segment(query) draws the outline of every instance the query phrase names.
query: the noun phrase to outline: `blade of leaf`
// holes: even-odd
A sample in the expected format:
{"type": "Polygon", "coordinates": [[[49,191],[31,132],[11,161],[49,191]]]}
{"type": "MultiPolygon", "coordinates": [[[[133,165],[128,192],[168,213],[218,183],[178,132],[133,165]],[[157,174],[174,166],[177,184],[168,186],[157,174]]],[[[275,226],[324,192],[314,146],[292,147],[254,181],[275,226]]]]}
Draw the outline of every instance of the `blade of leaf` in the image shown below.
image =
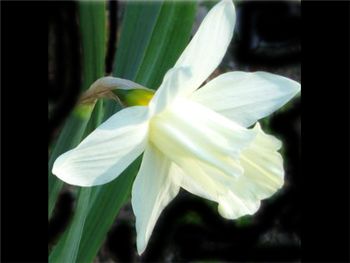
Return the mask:
{"type": "MultiPolygon", "coordinates": [[[[83,76],[82,91],[87,89],[96,79],[104,75],[105,41],[105,6],[104,2],[94,3],[85,2],[80,5],[80,18],[83,58],[83,76]]],[[[72,112],[62,129],[58,139],[51,151],[49,159],[48,171],[49,177],[49,187],[48,216],[51,217],[59,193],[64,183],[51,174],[51,172],[53,163],[58,156],[63,153],[79,144],[84,135],[85,128],[90,118],[89,111],[87,114],[83,115],[72,112]]]]}
{"type": "Polygon", "coordinates": [[[74,112],[68,117],[62,130],[57,141],[54,146],[52,152],[50,153],[48,169],[49,179],[48,190],[49,194],[48,205],[48,217],[50,218],[54,209],[57,198],[62,187],[64,183],[56,177],[51,172],[53,164],[55,160],[59,155],[72,148],[76,146],[81,140],[83,136],[85,129],[90,117],[88,114],[83,116],[74,112]]]}
{"type": "Polygon", "coordinates": [[[127,79],[135,79],[136,75],[147,50],[161,11],[162,3],[158,2],[152,2],[145,4],[134,2],[130,2],[126,5],[122,29],[122,34],[120,43],[118,45],[113,74],[117,76],[122,76],[127,79]]]}
{"type": "MultiPolygon", "coordinates": [[[[151,38],[161,11],[162,3],[160,2],[139,3],[130,1],[126,5],[122,26],[120,42],[118,44],[114,66],[113,75],[127,79],[134,80],[143,59],[151,38]]],[[[107,102],[104,117],[105,120],[120,109],[120,105],[112,102],[107,102]]]]}
{"type": "Polygon", "coordinates": [[[172,1],[164,3],[162,7],[162,14],[165,13],[169,16],[160,15],[155,27],[149,44],[142,63],[139,68],[136,76],[135,81],[148,87],[154,89],[158,88],[165,74],[175,63],[179,56],[187,45],[192,28],[196,7],[195,3],[191,3],[172,1]],[[167,32],[163,32],[163,30],[167,30],[167,32]]]}
{"type": "MultiPolygon", "coordinates": [[[[175,3],[138,3],[128,2],[123,23],[123,29],[116,59],[116,65],[114,75],[125,78],[136,79],[142,80],[145,85],[151,84],[156,85],[160,82],[165,72],[174,65],[176,60],[184,49],[189,39],[195,15],[196,4],[192,2],[183,3],[179,2],[175,3]],[[141,27],[147,23],[147,30],[137,30],[141,27]],[[153,70],[148,70],[151,66],[153,70]]],[[[136,175],[142,158],[138,158],[135,162],[128,167],[117,179],[110,183],[102,186],[94,187],[90,196],[90,210],[83,226],[84,230],[81,238],[76,262],[92,262],[103,242],[109,229],[113,223],[120,209],[124,204],[128,200],[133,181],[136,175]]],[[[105,113],[105,118],[110,116],[119,107],[114,103],[107,102],[110,109],[105,113]]],[[[65,246],[70,246],[73,239],[65,241],[65,246]]],[[[74,217],[71,227],[76,224],[77,217],[74,217]]],[[[79,200],[86,197],[80,196],[79,200]]]]}
{"type": "Polygon", "coordinates": [[[74,216],[75,220],[72,222],[76,222],[71,226],[70,231],[66,231],[64,235],[61,237],[60,241],[50,255],[49,262],[56,263],[63,262],[76,262],[76,259],[78,251],[79,242],[71,242],[70,241],[81,237],[83,231],[87,213],[89,206],[90,195],[93,188],[80,188],[79,193],[80,198],[79,199],[76,208],[76,212],[74,216]],[[64,245],[68,242],[70,242],[70,245],[69,247],[64,245]]]}

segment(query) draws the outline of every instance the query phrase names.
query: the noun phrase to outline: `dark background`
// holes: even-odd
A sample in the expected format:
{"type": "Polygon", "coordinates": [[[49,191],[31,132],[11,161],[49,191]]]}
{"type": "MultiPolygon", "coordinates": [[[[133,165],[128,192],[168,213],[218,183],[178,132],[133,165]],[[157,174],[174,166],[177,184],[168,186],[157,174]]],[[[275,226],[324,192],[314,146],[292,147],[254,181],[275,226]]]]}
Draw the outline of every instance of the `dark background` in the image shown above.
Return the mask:
{"type": "MultiPolygon", "coordinates": [[[[349,24],[348,3],[339,2],[332,5],[336,10],[330,8],[329,3],[317,3],[317,9],[314,4],[303,3],[302,44],[303,156],[301,177],[299,135],[292,126],[300,117],[300,101],[287,110],[271,118],[271,131],[288,142],[285,146],[287,177],[290,184],[284,191],[264,203],[262,207],[254,217],[234,222],[221,219],[212,204],[184,192],[169,205],[160,218],[142,261],[188,261],[199,260],[236,261],[282,261],[349,262],[349,195],[348,191],[349,179],[349,104],[349,62],[348,43],[349,24]],[[165,257],[172,254],[172,258],[165,257]]],[[[1,2],[1,81],[1,254],[3,262],[47,262],[47,176],[46,172],[47,158],[46,130],[47,44],[47,13],[43,3],[1,2]]],[[[126,207],[112,230],[99,256],[102,261],[111,258],[116,261],[132,261],[136,259],[134,253],[134,229],[129,220],[130,208],[126,207]]],[[[276,65],[263,64],[264,57],[269,55],[269,44],[245,50],[247,56],[240,59],[238,67],[286,68],[299,63],[298,59],[288,63],[289,59],[276,65]],[[258,48],[266,50],[257,52],[258,48]]],[[[247,33],[239,38],[240,43],[249,43],[249,25],[247,33]]],[[[242,47],[237,43],[232,48],[233,56],[242,47]]],[[[69,195],[62,195],[66,200],[63,210],[70,202],[69,195]]],[[[297,46],[298,41],[284,46],[288,49],[297,46]]],[[[279,40],[267,38],[269,42],[282,42],[282,36],[279,40]]],[[[263,40],[263,30],[258,33],[263,40]]]]}

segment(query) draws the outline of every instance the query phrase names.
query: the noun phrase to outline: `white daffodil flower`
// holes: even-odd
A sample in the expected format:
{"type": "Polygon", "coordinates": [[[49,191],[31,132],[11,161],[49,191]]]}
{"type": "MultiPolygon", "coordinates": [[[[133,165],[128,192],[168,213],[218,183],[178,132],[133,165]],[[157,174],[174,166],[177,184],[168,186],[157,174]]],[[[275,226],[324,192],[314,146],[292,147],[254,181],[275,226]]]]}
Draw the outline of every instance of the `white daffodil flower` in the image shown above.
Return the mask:
{"type": "Polygon", "coordinates": [[[198,89],[220,63],[223,58],[232,38],[235,24],[235,10],[231,0],[224,0],[215,5],[206,16],[195,35],[178,60],[174,67],[167,72],[161,85],[147,106],[135,106],[126,108],[116,113],[89,135],[75,148],[61,155],[54,164],[53,173],[67,183],[80,186],[93,186],[107,183],[119,176],[135,159],[143,153],[143,160],[132,189],[132,206],[136,218],[137,244],[138,254],[143,253],[159,216],[164,208],[179,192],[180,187],[194,194],[218,203],[218,211],[224,218],[233,219],[257,212],[261,200],[272,195],[283,185],[284,179],[283,159],[278,151],[281,147],[281,142],[272,136],[265,134],[256,122],[281,107],[300,91],[300,84],[288,78],[264,72],[228,72],[217,77],[198,89]],[[254,128],[247,128],[255,123],[254,128]]]}

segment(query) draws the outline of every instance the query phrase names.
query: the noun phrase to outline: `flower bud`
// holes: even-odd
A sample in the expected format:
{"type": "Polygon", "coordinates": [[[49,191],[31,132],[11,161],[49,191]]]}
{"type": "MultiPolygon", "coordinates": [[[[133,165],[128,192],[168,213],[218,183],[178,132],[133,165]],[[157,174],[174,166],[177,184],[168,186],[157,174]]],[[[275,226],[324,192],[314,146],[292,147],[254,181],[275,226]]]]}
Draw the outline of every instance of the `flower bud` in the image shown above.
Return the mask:
{"type": "Polygon", "coordinates": [[[129,80],[107,76],[99,79],[93,83],[90,87],[81,97],[78,103],[80,105],[94,105],[98,99],[103,98],[113,99],[117,101],[125,106],[146,106],[154,95],[154,91],[129,80]]]}

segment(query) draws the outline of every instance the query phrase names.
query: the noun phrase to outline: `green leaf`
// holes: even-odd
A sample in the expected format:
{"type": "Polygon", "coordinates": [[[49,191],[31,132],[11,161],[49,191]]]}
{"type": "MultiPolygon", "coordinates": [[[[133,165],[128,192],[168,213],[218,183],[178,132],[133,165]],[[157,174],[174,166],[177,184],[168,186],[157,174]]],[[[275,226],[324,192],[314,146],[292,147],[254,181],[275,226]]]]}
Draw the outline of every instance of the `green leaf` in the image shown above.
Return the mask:
{"type": "MultiPolygon", "coordinates": [[[[105,4],[102,2],[85,2],[80,4],[80,20],[82,41],[83,61],[83,81],[81,89],[82,91],[87,89],[96,79],[104,75],[105,47],[105,4]]],[[[80,114],[75,114],[78,112],[72,112],[62,129],[57,141],[53,146],[50,154],[48,167],[49,181],[49,199],[48,204],[49,208],[48,215],[50,219],[59,193],[64,183],[51,174],[51,172],[53,163],[59,155],[77,146],[84,136],[85,130],[90,118],[91,109],[85,112],[85,116],[80,114]]],[[[92,115],[95,116],[96,112],[92,115]]]]}
{"type": "MultiPolygon", "coordinates": [[[[160,2],[139,3],[130,1],[126,5],[121,31],[121,37],[117,47],[116,57],[114,65],[113,75],[119,77],[135,81],[138,70],[142,63],[143,58],[149,44],[159,16],[161,11],[162,3],[160,2]]],[[[107,102],[106,105],[105,114],[104,118],[106,119],[119,110],[120,110],[120,106],[113,102],[107,102]]]]}
{"type": "Polygon", "coordinates": [[[69,230],[65,232],[65,234],[61,237],[60,241],[50,255],[49,262],[76,262],[77,255],[79,246],[80,245],[79,240],[83,233],[85,223],[88,209],[89,209],[90,199],[92,188],[80,188],[79,195],[80,197],[77,204],[73,222],[69,230]],[[77,240],[78,238],[78,242],[72,242],[72,240],[77,240]],[[69,246],[64,245],[69,242],[69,246]]]}
{"type": "Polygon", "coordinates": [[[129,2],[126,6],[125,10],[120,43],[118,44],[113,74],[117,76],[121,76],[124,78],[132,80],[136,78],[136,75],[144,57],[148,46],[149,46],[159,15],[160,17],[161,11],[162,3],[158,2],[151,2],[146,4],[134,2],[129,2]]]}
{"type": "Polygon", "coordinates": [[[50,154],[49,161],[48,169],[49,179],[48,190],[49,194],[48,205],[48,214],[49,218],[50,218],[54,209],[57,198],[60,191],[64,183],[51,173],[52,168],[54,162],[58,156],[70,149],[76,146],[80,142],[82,138],[87,124],[89,120],[89,116],[82,117],[82,116],[75,113],[72,113],[68,118],[60,134],[58,139],[53,148],[50,154]]]}
{"type": "MultiPolygon", "coordinates": [[[[188,42],[190,37],[193,22],[195,17],[196,3],[192,2],[167,2],[143,3],[127,2],[123,20],[121,37],[118,46],[114,74],[116,76],[133,80],[137,80],[141,83],[152,88],[156,88],[166,71],[173,66],[188,42]]],[[[102,244],[120,209],[129,198],[132,184],[139,168],[141,157],[132,164],[115,180],[105,185],[94,187],[89,197],[80,193],[78,203],[88,202],[90,205],[88,213],[85,219],[82,232],[72,229],[79,223],[81,211],[77,211],[67,233],[77,232],[82,233],[82,237],[67,238],[55,248],[73,246],[79,249],[75,262],[92,262],[102,244]],[[77,246],[75,242],[81,242],[77,246]],[[90,199],[84,201],[80,199],[90,199]]],[[[121,108],[114,102],[106,102],[107,108],[105,112],[105,119],[121,108]]]]}
{"type": "MultiPolygon", "coordinates": [[[[113,183],[106,184],[105,186],[94,187],[90,201],[91,206],[84,226],[84,231],[80,243],[78,254],[77,262],[92,262],[95,257],[105,238],[108,231],[112,225],[120,209],[125,203],[128,200],[132,185],[130,181],[129,175],[132,174],[132,182],[138,170],[141,162],[141,158],[139,158],[127,168],[113,183]]],[[[78,218],[72,222],[79,223],[78,218]]],[[[70,242],[65,244],[67,246],[74,242],[70,242]]]]}
{"type": "MultiPolygon", "coordinates": [[[[79,9],[80,26],[82,39],[83,61],[83,90],[87,89],[94,81],[104,75],[105,49],[105,14],[106,10],[104,2],[79,2],[79,9]]],[[[72,223],[69,228],[62,236],[50,255],[49,262],[76,262],[81,237],[84,229],[84,225],[90,206],[90,198],[93,188],[83,188],[79,190],[79,196],[76,209],[72,223]],[[64,245],[69,242],[69,246],[64,245]]],[[[101,123],[103,115],[103,101],[98,101],[95,106],[86,111],[92,115],[79,114],[79,111],[73,112],[67,121],[58,140],[53,152],[50,157],[49,171],[51,171],[52,164],[58,155],[74,147],[87,135],[101,123]]],[[[49,172],[49,182],[51,182],[49,189],[49,217],[51,214],[56,200],[63,183],[55,177],[49,172]]],[[[83,107],[79,106],[78,109],[83,107]]]]}
{"type": "Polygon", "coordinates": [[[191,3],[172,1],[163,3],[161,14],[167,14],[158,16],[157,23],[153,31],[152,37],[145,53],[143,61],[138,70],[135,81],[152,89],[157,89],[161,83],[165,74],[176,62],[179,56],[187,45],[189,40],[195,16],[196,7],[196,3],[191,3]]]}

